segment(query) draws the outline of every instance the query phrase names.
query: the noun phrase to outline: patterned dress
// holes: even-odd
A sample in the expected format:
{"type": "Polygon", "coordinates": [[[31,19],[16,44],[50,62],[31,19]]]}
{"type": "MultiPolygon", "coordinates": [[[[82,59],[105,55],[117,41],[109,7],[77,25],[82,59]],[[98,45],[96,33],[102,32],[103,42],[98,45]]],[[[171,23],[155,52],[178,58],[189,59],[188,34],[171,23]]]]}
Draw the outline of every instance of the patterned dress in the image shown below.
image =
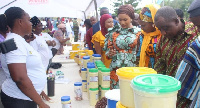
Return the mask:
{"type": "Polygon", "coordinates": [[[136,34],[138,31],[133,28],[127,28],[125,29],[121,28],[117,23],[112,30],[109,30],[109,32],[106,36],[104,47],[104,51],[106,51],[106,55],[107,57],[112,59],[110,66],[111,72],[110,76],[111,80],[111,89],[115,89],[119,88],[119,80],[117,74],[116,76],[116,71],[118,68],[125,67],[133,67],[135,66],[136,58],[136,54],[137,38],[136,34]],[[117,54],[111,57],[108,54],[111,49],[115,49],[117,54]]]}

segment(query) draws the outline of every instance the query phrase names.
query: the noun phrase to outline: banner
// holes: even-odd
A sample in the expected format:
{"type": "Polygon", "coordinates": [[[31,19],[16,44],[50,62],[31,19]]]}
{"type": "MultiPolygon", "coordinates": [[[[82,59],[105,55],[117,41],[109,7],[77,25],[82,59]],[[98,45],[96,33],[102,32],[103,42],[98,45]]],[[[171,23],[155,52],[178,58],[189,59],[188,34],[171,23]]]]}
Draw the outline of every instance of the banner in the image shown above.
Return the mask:
{"type": "Polygon", "coordinates": [[[29,4],[47,4],[49,1],[50,0],[29,0],[29,4]]]}

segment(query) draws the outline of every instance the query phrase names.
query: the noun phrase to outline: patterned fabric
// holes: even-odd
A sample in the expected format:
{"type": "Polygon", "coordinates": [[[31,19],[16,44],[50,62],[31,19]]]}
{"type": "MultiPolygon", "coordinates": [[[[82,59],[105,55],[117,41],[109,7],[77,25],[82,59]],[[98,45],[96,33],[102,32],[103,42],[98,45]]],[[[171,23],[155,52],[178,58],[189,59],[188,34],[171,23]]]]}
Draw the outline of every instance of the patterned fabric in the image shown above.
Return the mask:
{"type": "MultiPolygon", "coordinates": [[[[97,42],[99,42],[101,48],[105,47],[104,46],[104,42],[105,38],[102,33],[103,32],[99,31],[97,33],[92,36],[92,40],[91,41],[94,45],[95,40],[97,42]]],[[[104,61],[104,65],[108,68],[109,68],[111,61],[111,59],[108,59],[105,54],[105,51],[102,50],[101,55],[102,56],[104,61]]]]}
{"type": "Polygon", "coordinates": [[[78,23],[75,19],[73,22],[73,26],[74,36],[74,42],[77,42],[78,40],[78,36],[79,28],[78,23]]]}
{"type": "Polygon", "coordinates": [[[111,89],[119,88],[118,76],[116,75],[116,71],[118,68],[125,67],[133,67],[135,66],[136,56],[136,51],[137,39],[136,35],[135,35],[138,31],[133,28],[128,28],[124,29],[120,27],[120,25],[116,24],[113,29],[109,30],[109,32],[106,36],[104,47],[104,49],[102,50],[106,51],[106,55],[107,57],[112,59],[110,66],[111,72],[111,89]],[[116,55],[115,55],[111,57],[108,55],[111,48],[116,50],[116,55]]]}
{"type": "Polygon", "coordinates": [[[161,34],[160,29],[159,31],[156,27],[156,31],[149,33],[147,33],[143,31],[142,32],[140,36],[140,41],[137,43],[141,45],[139,48],[141,50],[140,53],[140,57],[139,66],[142,67],[147,67],[154,68],[155,60],[156,48],[158,40],[160,40],[161,36],[161,34]],[[142,41],[140,44],[141,39],[142,41]]]}
{"type": "Polygon", "coordinates": [[[187,98],[187,99],[194,100],[196,99],[200,90],[200,80],[199,82],[200,76],[200,43],[200,37],[198,37],[190,46],[186,52],[186,53],[177,71],[175,79],[176,78],[178,80],[182,83],[181,90],[179,92],[180,95],[187,98]]]}
{"type": "Polygon", "coordinates": [[[187,99],[188,98],[183,97],[179,95],[178,94],[177,99],[176,108],[189,108],[192,101],[187,99]]]}
{"type": "MultiPolygon", "coordinates": [[[[175,77],[177,69],[181,61],[182,61],[186,51],[189,46],[194,40],[196,37],[197,39],[197,34],[195,33],[191,33],[191,34],[184,32],[184,33],[178,36],[177,35],[177,39],[169,39],[164,36],[163,35],[157,45],[156,50],[156,62],[154,68],[158,73],[167,75],[175,77]]],[[[187,31],[187,28],[186,29],[187,31]]]]}
{"type": "MultiPolygon", "coordinates": [[[[64,39],[64,35],[62,31],[60,30],[62,29],[57,29],[59,30],[55,31],[54,36],[53,34],[54,38],[57,38],[64,39]]],[[[64,49],[62,43],[60,43],[60,46],[58,50],[57,54],[63,54],[64,49]]]]}

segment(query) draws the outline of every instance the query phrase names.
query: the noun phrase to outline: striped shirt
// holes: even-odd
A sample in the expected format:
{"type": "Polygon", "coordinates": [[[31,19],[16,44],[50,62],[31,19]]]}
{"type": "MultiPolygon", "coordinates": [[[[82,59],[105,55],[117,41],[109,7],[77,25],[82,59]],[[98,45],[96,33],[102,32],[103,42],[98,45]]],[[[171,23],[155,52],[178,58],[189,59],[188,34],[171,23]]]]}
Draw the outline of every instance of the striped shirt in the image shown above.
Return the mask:
{"type": "Polygon", "coordinates": [[[180,64],[176,74],[176,79],[178,79],[182,84],[181,90],[179,92],[180,95],[185,97],[191,100],[195,100],[193,99],[197,98],[199,90],[200,90],[200,57],[200,37],[198,37],[191,45],[186,52],[186,53],[183,59],[180,64]]]}
{"type": "Polygon", "coordinates": [[[172,76],[174,77],[176,73],[178,67],[184,56],[186,51],[189,46],[194,40],[197,36],[197,33],[193,33],[185,32],[184,33],[176,37],[178,38],[174,39],[169,39],[165,37],[167,36],[162,36],[160,40],[157,45],[156,50],[156,62],[154,68],[158,73],[167,75],[172,76]]]}

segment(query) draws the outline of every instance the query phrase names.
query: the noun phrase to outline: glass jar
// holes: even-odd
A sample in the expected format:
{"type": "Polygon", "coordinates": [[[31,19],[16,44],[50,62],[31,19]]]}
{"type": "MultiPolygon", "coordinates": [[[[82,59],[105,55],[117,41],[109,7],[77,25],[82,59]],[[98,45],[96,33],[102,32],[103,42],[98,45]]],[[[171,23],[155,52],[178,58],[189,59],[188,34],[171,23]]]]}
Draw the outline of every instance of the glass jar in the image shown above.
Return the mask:
{"type": "Polygon", "coordinates": [[[82,100],[82,83],[80,82],[75,82],[74,85],[75,99],[75,100],[80,101],[82,100]]]}
{"type": "Polygon", "coordinates": [[[62,96],[61,98],[62,108],[71,108],[71,103],[70,96],[62,96]]]}

